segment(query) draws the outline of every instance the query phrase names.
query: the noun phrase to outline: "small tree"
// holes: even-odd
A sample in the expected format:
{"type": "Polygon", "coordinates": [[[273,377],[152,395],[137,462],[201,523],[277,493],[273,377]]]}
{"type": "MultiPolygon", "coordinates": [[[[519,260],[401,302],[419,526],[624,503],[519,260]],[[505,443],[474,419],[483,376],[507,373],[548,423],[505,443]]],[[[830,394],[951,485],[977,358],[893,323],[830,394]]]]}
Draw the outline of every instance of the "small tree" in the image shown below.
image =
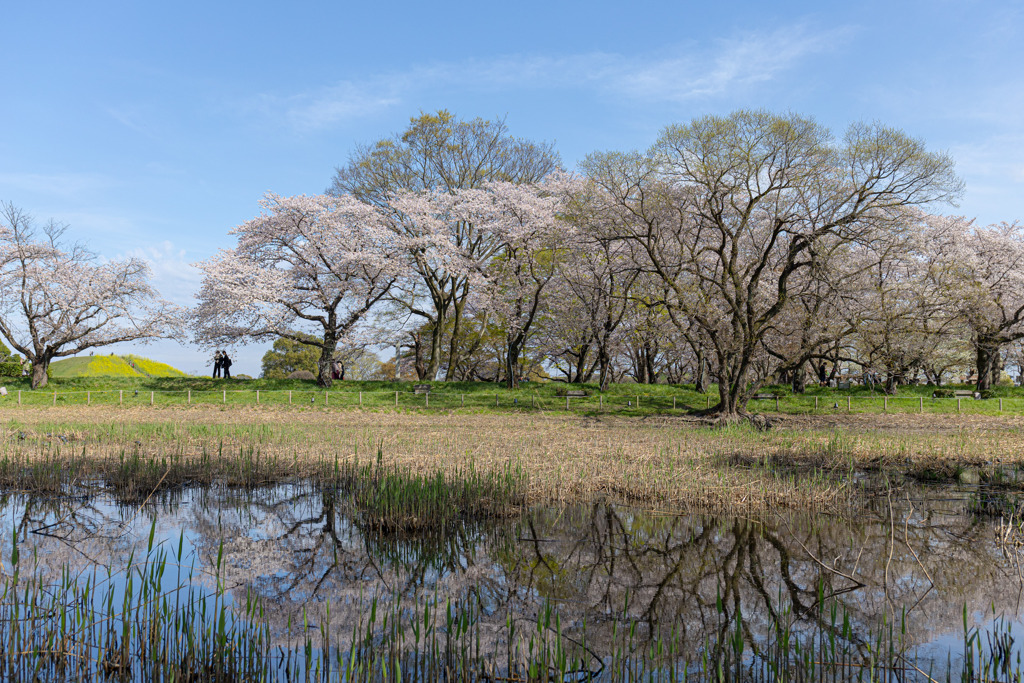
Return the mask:
{"type": "Polygon", "coordinates": [[[193,324],[198,342],[216,345],[284,338],[318,349],[318,384],[326,387],[331,385],[331,365],[338,343],[351,335],[373,306],[389,292],[401,272],[392,242],[393,235],[379,209],[350,197],[307,196],[285,197],[269,194],[262,200],[263,214],[231,231],[239,239],[236,247],[198,265],[205,273],[193,324]],[[304,325],[310,330],[296,329],[304,325]]]}
{"type": "Polygon", "coordinates": [[[148,265],[140,259],[102,260],[82,246],[64,242],[65,226],[50,222],[40,230],[35,227],[30,216],[11,203],[0,205],[0,334],[31,363],[31,387],[38,388],[46,385],[49,364],[54,358],[68,356],[88,349],[117,343],[151,339],[180,333],[182,318],[180,308],[161,299],[151,285],[148,265]]]}

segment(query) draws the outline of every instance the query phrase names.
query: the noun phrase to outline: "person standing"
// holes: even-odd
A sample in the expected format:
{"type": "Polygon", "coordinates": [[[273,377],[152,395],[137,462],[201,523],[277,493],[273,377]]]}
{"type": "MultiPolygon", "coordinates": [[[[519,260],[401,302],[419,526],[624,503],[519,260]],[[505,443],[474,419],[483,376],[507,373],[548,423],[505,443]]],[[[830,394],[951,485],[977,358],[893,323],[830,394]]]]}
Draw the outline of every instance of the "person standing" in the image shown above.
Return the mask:
{"type": "Polygon", "coordinates": [[[221,376],[222,362],[222,352],[219,350],[217,350],[214,355],[213,378],[218,378],[221,376]]]}
{"type": "Polygon", "coordinates": [[[232,364],[232,362],[225,350],[221,357],[221,364],[223,371],[223,377],[226,379],[230,379],[230,367],[232,364]]]}

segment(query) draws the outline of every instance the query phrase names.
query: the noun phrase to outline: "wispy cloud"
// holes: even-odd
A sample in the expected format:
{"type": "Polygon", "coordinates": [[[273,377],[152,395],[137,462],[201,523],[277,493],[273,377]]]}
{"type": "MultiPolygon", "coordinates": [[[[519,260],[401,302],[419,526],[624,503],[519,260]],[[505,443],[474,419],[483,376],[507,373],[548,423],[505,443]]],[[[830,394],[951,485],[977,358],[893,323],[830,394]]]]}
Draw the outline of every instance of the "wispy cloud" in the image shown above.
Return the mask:
{"type": "Polygon", "coordinates": [[[817,29],[803,24],[770,31],[744,33],[707,45],[690,44],[650,54],[636,55],[602,52],[558,56],[542,55],[511,55],[489,60],[473,60],[416,65],[405,71],[382,74],[363,80],[347,80],[309,92],[283,96],[263,95],[253,106],[299,131],[317,130],[349,120],[370,116],[397,105],[405,105],[419,93],[440,88],[454,88],[484,91],[499,89],[585,89],[609,98],[627,98],[643,102],[680,102],[742,94],[746,89],[775,79],[815,55],[825,53],[849,41],[855,30],[848,27],[817,29]]]}
{"type": "Polygon", "coordinates": [[[0,172],[0,197],[15,199],[15,195],[26,194],[77,199],[89,196],[100,190],[105,190],[117,185],[117,181],[107,176],[93,173],[38,173],[0,172]]]}

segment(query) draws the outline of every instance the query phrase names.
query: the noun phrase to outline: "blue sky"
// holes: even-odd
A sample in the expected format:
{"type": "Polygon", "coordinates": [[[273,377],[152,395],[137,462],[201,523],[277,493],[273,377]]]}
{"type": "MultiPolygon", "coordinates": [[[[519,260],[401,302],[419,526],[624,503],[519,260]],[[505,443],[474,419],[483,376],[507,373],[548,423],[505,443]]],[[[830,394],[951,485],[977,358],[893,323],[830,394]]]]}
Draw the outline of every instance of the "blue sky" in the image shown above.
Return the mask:
{"type": "MultiPolygon", "coordinates": [[[[419,112],[446,108],[463,117],[504,117],[514,135],[554,142],[568,168],[594,150],[646,148],[666,124],[752,106],[813,116],[839,133],[851,121],[880,119],[951,153],[967,186],[959,208],[944,209],[990,222],[1024,219],[1024,2],[921,2],[557,2],[309,3],[117,3],[6,3],[0,66],[0,200],[12,202],[42,220],[56,218],[103,256],[139,255],[149,259],[164,296],[188,305],[199,279],[189,265],[231,245],[227,230],[256,214],[262,193],[321,193],[353,147],[399,131],[419,112]]],[[[205,349],[161,341],[135,350],[198,373],[208,366],[205,349]]],[[[234,371],[258,374],[263,346],[238,349],[234,371]]]]}

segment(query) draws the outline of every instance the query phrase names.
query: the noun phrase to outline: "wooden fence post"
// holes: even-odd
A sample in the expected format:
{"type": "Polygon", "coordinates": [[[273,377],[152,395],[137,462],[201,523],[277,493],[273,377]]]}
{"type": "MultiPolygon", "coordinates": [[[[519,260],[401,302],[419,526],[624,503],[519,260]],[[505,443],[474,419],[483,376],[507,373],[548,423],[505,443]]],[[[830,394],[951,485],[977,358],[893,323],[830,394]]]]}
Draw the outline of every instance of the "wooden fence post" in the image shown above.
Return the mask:
{"type": "Polygon", "coordinates": [[[395,391],[395,407],[397,408],[399,405],[399,392],[397,391],[395,391]]]}
{"type": "Polygon", "coordinates": [[[123,404],[123,390],[119,390],[119,405],[122,404],[123,404]]]}
{"type": "Polygon", "coordinates": [[[425,407],[429,408],[429,391],[424,394],[425,398],[425,407]]]}
{"type": "Polygon", "coordinates": [[[18,404],[21,405],[22,405],[22,390],[18,390],[18,404]]]}
{"type": "Polygon", "coordinates": [[[361,408],[363,404],[362,397],[362,391],[359,391],[359,395],[358,399],[359,401],[359,405],[361,408]]]}
{"type": "Polygon", "coordinates": [[[603,394],[602,394],[600,395],[599,396],[599,410],[603,411],[603,394]]]}
{"type": "Polygon", "coordinates": [[[325,406],[329,405],[329,391],[326,391],[325,389],[325,406]]]}
{"type": "Polygon", "coordinates": [[[923,397],[919,397],[919,413],[923,413],[923,397]]]}
{"type": "Polygon", "coordinates": [[[849,396],[847,397],[848,409],[848,413],[853,411],[852,410],[852,404],[851,397],[849,396]]]}
{"type": "Polygon", "coordinates": [[[91,405],[91,391],[87,391],[87,405],[91,405]]]}
{"type": "Polygon", "coordinates": [[[883,396],[883,412],[887,412],[887,396],[883,396]]]}
{"type": "Polygon", "coordinates": [[[814,409],[816,413],[818,409],[818,396],[815,396],[814,399],[814,409]]]}
{"type": "Polygon", "coordinates": [[[640,408],[640,395],[637,395],[636,398],[636,404],[637,408],[640,408]]]}
{"type": "Polygon", "coordinates": [[[710,394],[707,394],[706,399],[707,397],[707,408],[710,409],[710,394]]]}
{"type": "Polygon", "coordinates": [[[292,403],[292,390],[289,390],[289,405],[293,404],[292,403]]]}
{"type": "Polygon", "coordinates": [[[226,390],[222,390],[222,404],[226,404],[226,390]]]}
{"type": "Polygon", "coordinates": [[[957,412],[960,413],[961,411],[961,399],[959,398],[957,398],[957,412]]]}
{"type": "Polygon", "coordinates": [[[57,394],[55,391],[53,394],[53,403],[54,407],[56,404],[57,394]]]}
{"type": "Polygon", "coordinates": [[[499,405],[499,396],[496,392],[495,399],[495,404],[497,408],[499,405]]]}
{"type": "Polygon", "coordinates": [[[190,406],[191,402],[191,391],[189,388],[187,398],[187,402],[190,406]]]}
{"type": "MultiPolygon", "coordinates": [[[[1000,398],[998,399],[999,403],[999,407],[998,409],[1000,413],[1003,411],[1003,400],[1004,399],[1000,398]]],[[[19,405],[20,403],[20,390],[19,392],[19,405]]]]}
{"type": "Polygon", "coordinates": [[[780,399],[778,395],[776,395],[775,398],[775,408],[776,412],[779,412],[779,403],[780,399]]]}
{"type": "Polygon", "coordinates": [[[465,403],[464,398],[464,394],[462,394],[461,393],[460,398],[461,407],[464,407],[465,403]]]}
{"type": "Polygon", "coordinates": [[[151,398],[150,402],[151,406],[154,405],[154,391],[151,391],[151,398]]]}
{"type": "Polygon", "coordinates": [[[676,408],[676,398],[674,395],[672,400],[673,404],[673,410],[677,409],[676,408]]]}
{"type": "Polygon", "coordinates": [[[566,399],[566,411],[570,410],[569,409],[570,398],[567,394],[566,399]]]}
{"type": "Polygon", "coordinates": [[[258,388],[256,391],[256,404],[259,405],[260,401],[260,397],[259,395],[260,391],[258,388]]]}

